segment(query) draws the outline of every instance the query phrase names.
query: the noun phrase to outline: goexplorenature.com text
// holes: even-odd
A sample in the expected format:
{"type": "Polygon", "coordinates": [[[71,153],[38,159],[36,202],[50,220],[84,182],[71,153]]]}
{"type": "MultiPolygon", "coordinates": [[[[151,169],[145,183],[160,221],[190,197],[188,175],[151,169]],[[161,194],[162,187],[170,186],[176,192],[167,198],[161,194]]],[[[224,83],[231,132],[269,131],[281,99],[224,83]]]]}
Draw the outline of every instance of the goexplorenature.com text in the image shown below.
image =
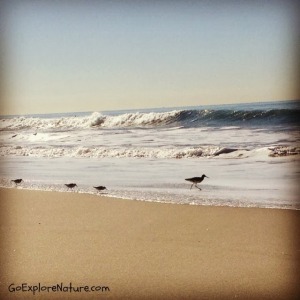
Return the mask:
{"type": "Polygon", "coordinates": [[[62,292],[67,293],[98,292],[102,293],[105,292],[110,292],[110,288],[107,286],[96,285],[88,286],[90,285],[79,286],[75,286],[70,282],[67,286],[63,283],[56,284],[52,285],[44,285],[40,283],[34,285],[30,285],[26,283],[16,284],[13,283],[8,286],[8,291],[12,293],[21,292],[30,292],[34,295],[37,293],[45,292],[50,293],[52,292],[57,293],[62,292]]]}

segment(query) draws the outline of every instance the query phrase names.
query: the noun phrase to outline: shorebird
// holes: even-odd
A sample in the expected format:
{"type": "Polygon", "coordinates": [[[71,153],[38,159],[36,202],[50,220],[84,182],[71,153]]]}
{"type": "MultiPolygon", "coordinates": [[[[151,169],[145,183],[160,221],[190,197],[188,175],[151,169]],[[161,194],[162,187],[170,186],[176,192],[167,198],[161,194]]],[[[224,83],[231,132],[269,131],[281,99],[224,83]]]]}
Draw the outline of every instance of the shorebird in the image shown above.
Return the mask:
{"type": "Polygon", "coordinates": [[[66,185],[68,189],[73,189],[73,188],[78,186],[74,183],[68,183],[70,184],[65,184],[65,187],[66,185]]]}
{"type": "Polygon", "coordinates": [[[98,189],[96,190],[101,191],[107,189],[105,186],[98,186],[93,188],[98,189]]]}
{"type": "Polygon", "coordinates": [[[17,185],[23,181],[23,179],[14,179],[16,180],[11,180],[11,182],[13,182],[17,185]]]}
{"type": "Polygon", "coordinates": [[[201,183],[204,179],[205,177],[209,178],[209,177],[203,174],[201,177],[195,177],[184,179],[187,181],[193,182],[192,183],[190,190],[191,188],[192,190],[193,185],[194,185],[200,190],[202,189],[198,187],[197,184],[197,183],[201,183]]]}

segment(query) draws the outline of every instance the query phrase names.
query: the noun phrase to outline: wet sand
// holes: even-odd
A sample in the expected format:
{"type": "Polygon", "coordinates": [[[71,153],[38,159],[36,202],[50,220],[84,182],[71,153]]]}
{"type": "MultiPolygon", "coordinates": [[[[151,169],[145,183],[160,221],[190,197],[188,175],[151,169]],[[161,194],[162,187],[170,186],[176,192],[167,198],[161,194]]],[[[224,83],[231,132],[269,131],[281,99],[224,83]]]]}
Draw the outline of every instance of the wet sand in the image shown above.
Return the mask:
{"type": "Polygon", "coordinates": [[[211,207],[167,204],[108,198],[104,194],[99,196],[69,192],[49,192],[24,190],[20,188],[8,189],[1,188],[0,193],[1,235],[1,258],[0,299],[32,299],[33,291],[10,291],[25,282],[24,289],[28,289],[40,283],[40,288],[49,290],[36,291],[34,299],[296,299],[300,296],[299,279],[300,252],[298,230],[300,222],[300,211],[274,209],[211,207]],[[66,288],[71,282],[74,289],[86,286],[90,289],[97,287],[98,291],[70,291],[66,288]],[[65,291],[54,291],[57,283],[64,287],[65,291]]]}

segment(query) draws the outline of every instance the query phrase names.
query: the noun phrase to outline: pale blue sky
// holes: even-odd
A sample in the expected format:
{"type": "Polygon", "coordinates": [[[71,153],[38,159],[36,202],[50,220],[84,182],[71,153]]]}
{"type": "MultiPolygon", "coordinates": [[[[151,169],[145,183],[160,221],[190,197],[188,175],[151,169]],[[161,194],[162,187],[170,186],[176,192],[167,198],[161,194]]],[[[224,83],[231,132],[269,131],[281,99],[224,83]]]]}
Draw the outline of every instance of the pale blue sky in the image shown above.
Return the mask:
{"type": "Polygon", "coordinates": [[[3,17],[2,29],[4,45],[0,47],[4,53],[5,63],[4,82],[4,100],[3,113],[16,114],[79,111],[99,111],[104,110],[213,104],[292,99],[297,98],[296,27],[297,10],[292,1],[111,1],[17,1],[7,1],[2,13],[3,17]]]}

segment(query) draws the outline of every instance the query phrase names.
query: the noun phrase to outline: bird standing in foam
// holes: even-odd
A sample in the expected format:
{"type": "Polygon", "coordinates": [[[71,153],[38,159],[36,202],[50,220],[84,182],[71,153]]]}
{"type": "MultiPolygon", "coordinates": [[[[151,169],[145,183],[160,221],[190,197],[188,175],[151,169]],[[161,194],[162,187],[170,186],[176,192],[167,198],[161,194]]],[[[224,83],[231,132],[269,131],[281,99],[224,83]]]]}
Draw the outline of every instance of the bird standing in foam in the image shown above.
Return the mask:
{"type": "Polygon", "coordinates": [[[70,184],[65,184],[65,187],[66,185],[68,189],[72,189],[78,186],[77,185],[76,183],[68,183],[70,184]]]}

